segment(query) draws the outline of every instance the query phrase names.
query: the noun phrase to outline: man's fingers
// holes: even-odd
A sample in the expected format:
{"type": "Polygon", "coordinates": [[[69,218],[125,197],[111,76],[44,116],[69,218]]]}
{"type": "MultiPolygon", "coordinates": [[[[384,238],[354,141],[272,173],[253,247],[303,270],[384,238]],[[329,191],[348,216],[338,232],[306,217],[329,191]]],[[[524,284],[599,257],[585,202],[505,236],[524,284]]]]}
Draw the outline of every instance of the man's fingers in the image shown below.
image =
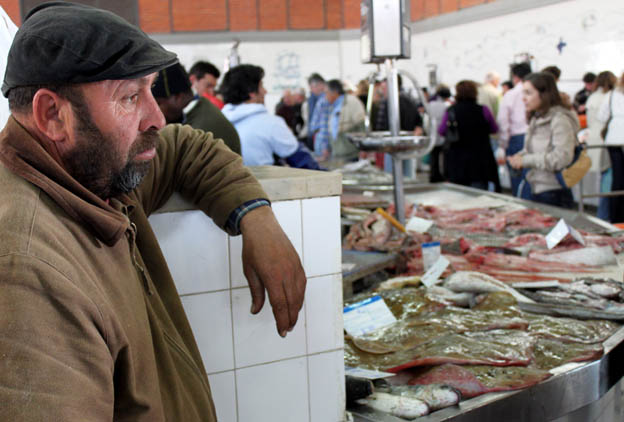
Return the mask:
{"type": "Polygon", "coordinates": [[[284,290],[284,285],[281,278],[272,280],[266,285],[269,296],[269,299],[276,322],[277,330],[280,336],[285,337],[291,326],[289,311],[289,305],[286,294],[284,290]]]}
{"type": "Polygon", "coordinates": [[[256,314],[262,309],[265,299],[265,290],[263,285],[254,271],[250,271],[245,274],[248,281],[249,286],[252,299],[251,313],[256,314]]]}
{"type": "Polygon", "coordinates": [[[290,324],[289,331],[291,331],[295,325],[298,319],[298,315],[303,305],[306,285],[306,278],[302,269],[283,287],[285,288],[290,324]]]}

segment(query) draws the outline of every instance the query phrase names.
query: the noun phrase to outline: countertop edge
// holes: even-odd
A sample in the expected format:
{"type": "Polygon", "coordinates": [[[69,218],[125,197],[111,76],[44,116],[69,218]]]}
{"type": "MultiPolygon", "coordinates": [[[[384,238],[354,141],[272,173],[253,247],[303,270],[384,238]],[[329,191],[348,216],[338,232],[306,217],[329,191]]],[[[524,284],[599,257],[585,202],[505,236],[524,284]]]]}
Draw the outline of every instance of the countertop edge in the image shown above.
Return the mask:
{"type": "MultiPolygon", "coordinates": [[[[252,166],[248,167],[260,183],[267,194],[269,200],[273,202],[333,196],[341,195],[342,191],[342,175],[336,172],[309,170],[275,166],[252,166]]],[[[193,204],[185,199],[178,193],[174,193],[167,203],[154,213],[178,212],[198,209],[193,204]]]]}

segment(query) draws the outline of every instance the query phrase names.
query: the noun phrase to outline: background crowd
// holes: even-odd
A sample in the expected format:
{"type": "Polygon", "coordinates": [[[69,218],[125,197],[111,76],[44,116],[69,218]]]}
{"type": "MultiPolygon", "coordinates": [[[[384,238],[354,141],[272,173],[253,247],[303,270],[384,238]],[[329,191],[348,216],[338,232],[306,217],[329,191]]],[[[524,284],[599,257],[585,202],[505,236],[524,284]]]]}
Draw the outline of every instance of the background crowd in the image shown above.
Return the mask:
{"type": "MultiPolygon", "coordinates": [[[[425,88],[421,97],[413,87],[405,88],[399,75],[400,129],[418,135],[428,135],[435,138],[435,147],[425,159],[430,182],[446,181],[467,186],[501,192],[501,185],[510,187],[511,194],[522,198],[568,208],[573,206],[571,187],[563,183],[559,173],[577,158],[579,145],[588,145],[593,170],[601,175],[600,192],[624,190],[624,153],[624,74],[619,80],[612,72],[586,73],[583,78],[583,88],[572,97],[556,87],[562,71],[554,65],[537,72],[532,70],[529,62],[511,65],[509,79],[505,82],[497,72],[487,72],[482,84],[466,78],[452,88],[440,83],[430,94],[425,88]]],[[[363,131],[367,117],[366,107],[371,93],[370,128],[375,131],[388,131],[388,85],[385,79],[375,80],[372,89],[368,80],[362,80],[355,86],[339,79],[325,80],[318,72],[308,76],[308,93],[301,87],[286,89],[273,113],[265,107],[264,69],[253,65],[239,65],[222,74],[212,63],[201,61],[194,64],[188,73],[180,64],[162,71],[153,91],[169,123],[185,123],[204,130],[209,129],[224,139],[231,149],[241,154],[246,165],[288,165],[301,168],[315,169],[364,158],[389,172],[393,163],[386,154],[362,154],[348,139],[348,133],[363,131]]],[[[596,214],[602,219],[617,222],[624,211],[624,199],[602,197],[596,214]]],[[[405,160],[403,172],[413,174],[412,162],[405,160]]]]}

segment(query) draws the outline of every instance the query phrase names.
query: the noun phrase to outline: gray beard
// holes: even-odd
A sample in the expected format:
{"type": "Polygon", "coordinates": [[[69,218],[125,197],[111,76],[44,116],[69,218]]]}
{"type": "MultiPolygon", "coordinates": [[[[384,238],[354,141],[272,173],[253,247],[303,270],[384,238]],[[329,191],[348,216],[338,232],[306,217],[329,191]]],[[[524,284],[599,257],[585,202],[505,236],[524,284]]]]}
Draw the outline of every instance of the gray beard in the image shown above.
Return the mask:
{"type": "Polygon", "coordinates": [[[123,161],[116,147],[116,142],[112,137],[101,132],[92,119],[86,104],[74,104],[74,111],[77,117],[77,125],[75,132],[77,141],[74,150],[63,159],[68,173],[84,187],[102,199],[107,199],[134,190],[141,182],[150,168],[150,162],[133,162],[132,159],[139,153],[156,146],[159,136],[155,129],[146,131],[135,140],[128,153],[128,160],[122,168],[115,166],[123,161]]]}

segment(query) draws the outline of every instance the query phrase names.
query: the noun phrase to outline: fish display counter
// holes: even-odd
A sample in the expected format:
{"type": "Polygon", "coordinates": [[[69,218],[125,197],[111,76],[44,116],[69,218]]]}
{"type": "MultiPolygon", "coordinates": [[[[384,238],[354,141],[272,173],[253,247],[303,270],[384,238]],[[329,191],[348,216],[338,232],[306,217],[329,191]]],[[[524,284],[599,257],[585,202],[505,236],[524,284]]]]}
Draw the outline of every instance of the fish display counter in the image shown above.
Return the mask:
{"type": "MultiPolygon", "coordinates": [[[[516,289],[536,301],[529,299],[527,304],[518,303],[520,311],[504,311],[504,318],[495,320],[501,336],[500,343],[512,343],[511,352],[497,352],[497,342],[470,332],[463,334],[455,327],[445,339],[453,345],[473,342],[493,352],[497,359],[507,359],[506,363],[491,367],[498,376],[505,376],[532,359],[533,346],[524,349],[526,337],[519,329],[512,337],[509,330],[523,324],[522,319],[533,321],[530,312],[538,312],[583,319],[580,323],[602,333],[582,348],[583,359],[571,359],[559,366],[546,368],[546,373],[535,370],[533,382],[527,387],[508,391],[484,389],[487,393],[464,399],[458,404],[436,410],[415,419],[422,422],[455,421],[554,421],[559,422],[624,420],[624,364],[624,329],[621,325],[624,305],[614,302],[600,312],[589,309],[596,304],[564,303],[537,296],[534,290],[516,289]],[[610,316],[618,322],[592,320],[610,316]]],[[[610,287],[609,282],[592,284],[591,279],[622,280],[622,273],[618,262],[621,257],[621,245],[610,247],[611,236],[621,242],[617,228],[599,219],[572,211],[535,203],[495,193],[444,183],[412,186],[405,190],[406,204],[420,204],[415,215],[440,216],[435,213],[439,205],[457,204],[456,209],[465,210],[506,207],[507,225],[512,220],[537,227],[544,223],[543,233],[550,231],[557,220],[562,219],[573,235],[574,229],[582,233],[588,244],[582,248],[565,248],[551,259],[545,249],[533,247],[535,240],[544,241],[544,236],[517,230],[514,237],[505,241],[487,234],[498,230],[498,214],[472,215],[460,222],[475,221],[481,227],[472,234],[467,226],[453,226],[457,220],[441,219],[448,233],[454,229],[462,235],[456,246],[462,250],[479,250],[480,256],[447,255],[457,271],[436,288],[440,290],[453,288],[453,277],[482,271],[485,282],[515,281],[551,283],[550,279],[560,280],[564,290],[592,289],[601,294],[610,287]],[[584,274],[583,259],[591,263],[606,256],[603,266],[584,274]],[[524,256],[507,255],[512,251],[516,252],[524,247],[528,248],[524,256]],[[544,221],[543,215],[551,216],[556,220],[544,221]],[[488,224],[492,225],[491,230],[481,230],[488,224]],[[520,210],[540,210],[539,214],[520,210]]],[[[440,331],[444,325],[466,323],[463,319],[453,322],[454,315],[465,311],[454,307],[442,311],[432,307],[421,322],[418,317],[396,323],[405,325],[394,330],[401,334],[383,342],[367,342],[365,338],[356,339],[357,348],[375,353],[396,352],[383,355],[383,367],[401,376],[403,368],[430,364],[431,356],[436,356],[435,364],[445,363],[443,350],[450,346],[430,341],[425,345],[411,346],[409,359],[402,358],[400,348],[392,349],[397,341],[405,342],[405,333],[431,323],[430,331],[440,331]],[[441,316],[445,321],[435,321],[436,312],[441,316]]],[[[373,406],[371,400],[348,403],[347,409],[356,422],[372,421],[393,422],[412,420],[416,416],[391,416],[388,409],[393,405],[373,406]]],[[[471,377],[450,359],[450,365],[443,364],[425,373],[416,372],[416,377],[435,379],[437,371],[454,377],[463,381],[471,377]]],[[[356,194],[372,191],[377,198],[388,199],[393,191],[382,185],[369,187],[344,186],[344,192],[356,194]]],[[[383,401],[386,392],[404,396],[410,387],[387,386],[375,383],[376,400],[383,401]]],[[[422,275],[422,257],[408,259],[407,270],[422,275]]],[[[484,302],[473,308],[481,311],[481,320],[470,323],[485,325],[493,323],[482,316],[492,311],[484,302]]],[[[369,241],[352,230],[350,242],[364,250],[369,241]]],[[[354,341],[347,336],[345,343],[346,365],[355,354],[348,355],[354,341]]],[[[397,308],[391,293],[382,294],[395,314],[397,308]]],[[[474,373],[481,361],[472,357],[469,361],[474,373]]],[[[548,340],[539,340],[537,349],[547,349],[548,340]]],[[[398,242],[389,234],[384,240],[386,245],[398,242]]],[[[577,299],[583,295],[574,293],[565,298],[577,299]]],[[[417,248],[406,246],[407,255],[417,248]]],[[[544,290],[543,295],[561,293],[544,290]]],[[[570,354],[575,346],[565,346],[570,354]]],[[[576,320],[560,318],[561,323],[576,320]]],[[[428,335],[420,330],[416,336],[428,335]]],[[[417,289],[411,289],[412,294],[417,295],[417,289]]],[[[477,374],[480,380],[485,374],[477,374]]]]}

